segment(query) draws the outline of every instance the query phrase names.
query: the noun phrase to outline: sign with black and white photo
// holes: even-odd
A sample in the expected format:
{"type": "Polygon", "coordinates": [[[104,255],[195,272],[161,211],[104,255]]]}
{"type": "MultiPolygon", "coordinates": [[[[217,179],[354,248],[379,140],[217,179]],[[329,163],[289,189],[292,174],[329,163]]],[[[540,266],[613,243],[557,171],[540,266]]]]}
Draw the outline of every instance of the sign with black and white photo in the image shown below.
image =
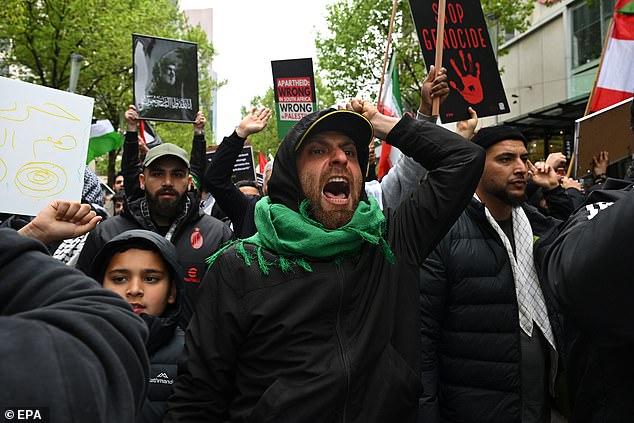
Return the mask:
{"type": "Polygon", "coordinates": [[[275,97],[278,134],[279,140],[283,139],[288,131],[303,117],[317,110],[317,101],[315,90],[313,67],[311,58],[305,59],[299,59],[272,61],[271,64],[272,68],[275,97]]]}
{"type": "MultiPolygon", "coordinates": [[[[232,181],[235,183],[239,181],[256,181],[256,176],[255,169],[252,146],[250,145],[244,146],[235,163],[233,168],[232,181]]],[[[211,163],[216,150],[206,151],[207,163],[211,163]]]]}
{"type": "Polygon", "coordinates": [[[197,43],[133,34],[134,99],[135,104],[140,119],[149,120],[181,122],[194,122],[198,109],[198,84],[197,43]]]}
{"type": "MultiPolygon", "coordinates": [[[[440,106],[440,116],[443,123],[469,119],[468,107],[472,107],[480,117],[496,115],[510,112],[480,2],[471,1],[447,0],[446,4],[443,46],[443,65],[446,69],[451,90],[448,99],[440,106]]],[[[435,62],[438,13],[438,0],[408,0],[425,62],[428,68],[435,62]]]]}

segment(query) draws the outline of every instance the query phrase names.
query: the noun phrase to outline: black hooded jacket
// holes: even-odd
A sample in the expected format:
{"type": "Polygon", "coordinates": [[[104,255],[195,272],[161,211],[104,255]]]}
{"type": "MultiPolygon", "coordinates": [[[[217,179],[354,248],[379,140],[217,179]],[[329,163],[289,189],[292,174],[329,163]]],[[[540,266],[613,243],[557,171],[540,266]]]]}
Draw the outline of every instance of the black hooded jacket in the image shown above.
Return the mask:
{"type": "Polygon", "coordinates": [[[563,352],[568,387],[572,404],[571,422],[607,423],[632,421],[634,410],[632,399],[634,392],[634,315],[633,252],[632,243],[634,239],[634,191],[631,185],[619,190],[594,190],[589,196],[584,207],[579,208],[561,228],[549,237],[540,239],[536,246],[535,260],[544,279],[548,281],[549,296],[555,298],[564,315],[566,341],[563,352]]]}
{"type": "MultiPolygon", "coordinates": [[[[232,238],[232,232],[228,227],[218,220],[203,213],[195,202],[190,199],[188,205],[177,219],[176,228],[170,240],[176,248],[182,271],[181,275],[185,283],[185,291],[189,302],[193,305],[197,297],[197,288],[207,268],[205,260],[223,244],[232,238]]],[[[113,217],[101,223],[89,234],[77,263],[77,268],[87,273],[96,254],[103,246],[107,242],[119,234],[128,230],[141,229],[156,231],[155,226],[147,212],[145,205],[147,200],[143,197],[129,203],[129,210],[124,210],[121,215],[113,217]]],[[[184,311],[185,318],[191,317],[191,311],[184,311]]]]}
{"type": "Polygon", "coordinates": [[[138,247],[158,252],[169,267],[176,287],[176,299],[173,304],[169,304],[160,317],[144,313],[140,315],[148,326],[149,332],[146,347],[150,362],[149,387],[143,409],[137,419],[137,423],[144,423],[161,422],[167,405],[166,401],[171,393],[173,382],[176,376],[178,361],[184,345],[184,332],[179,323],[185,303],[184,285],[181,276],[182,272],[174,246],[165,239],[156,233],[144,230],[131,230],[118,235],[104,245],[95,258],[90,269],[89,275],[102,283],[104,272],[113,256],[124,248],[131,248],[138,247]]]}
{"type": "Polygon", "coordinates": [[[2,380],[0,391],[0,405],[3,409],[13,407],[38,407],[41,413],[48,411],[48,421],[73,423],[96,422],[134,422],[145,396],[148,374],[148,360],[144,345],[147,329],[142,320],[132,313],[128,304],[116,294],[102,289],[96,282],[80,272],[47,255],[45,246],[10,229],[0,229],[0,373],[2,380]]]}
{"type": "MultiPolygon", "coordinates": [[[[186,333],[186,346],[165,421],[340,422],[415,422],[420,392],[417,277],[419,266],[429,252],[451,226],[471,197],[482,171],[484,154],[481,148],[436,125],[404,117],[389,133],[387,141],[418,161],[431,172],[411,197],[397,208],[383,211],[387,218],[386,239],[397,259],[393,266],[388,263],[381,248],[365,245],[356,259],[311,261],[312,273],[295,267],[289,273],[272,266],[269,276],[264,276],[256,263],[248,267],[232,247],[221,253],[204,279],[196,312],[186,333]]],[[[289,133],[279,149],[275,161],[275,169],[269,182],[269,194],[273,202],[283,204],[296,211],[302,198],[296,166],[296,144],[307,129],[298,124],[289,133]]],[[[364,168],[363,147],[356,143],[360,165],[364,168]]],[[[265,250],[263,260],[276,260],[275,252],[265,250]]],[[[244,244],[253,253],[253,245],[244,244]]]]}

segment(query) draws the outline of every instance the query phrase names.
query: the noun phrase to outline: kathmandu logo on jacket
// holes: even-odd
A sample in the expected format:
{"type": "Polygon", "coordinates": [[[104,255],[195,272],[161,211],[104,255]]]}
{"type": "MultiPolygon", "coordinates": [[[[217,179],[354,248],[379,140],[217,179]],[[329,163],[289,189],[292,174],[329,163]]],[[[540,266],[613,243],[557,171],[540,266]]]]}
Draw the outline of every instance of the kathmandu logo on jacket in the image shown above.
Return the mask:
{"type": "Polygon", "coordinates": [[[169,378],[169,376],[164,372],[160,372],[156,377],[152,378],[149,379],[149,383],[161,384],[165,384],[172,385],[173,383],[173,379],[169,378]]]}
{"type": "Polygon", "coordinates": [[[190,237],[190,241],[192,248],[196,249],[200,249],[202,246],[204,241],[202,235],[199,231],[199,229],[197,226],[192,233],[190,237]]]}

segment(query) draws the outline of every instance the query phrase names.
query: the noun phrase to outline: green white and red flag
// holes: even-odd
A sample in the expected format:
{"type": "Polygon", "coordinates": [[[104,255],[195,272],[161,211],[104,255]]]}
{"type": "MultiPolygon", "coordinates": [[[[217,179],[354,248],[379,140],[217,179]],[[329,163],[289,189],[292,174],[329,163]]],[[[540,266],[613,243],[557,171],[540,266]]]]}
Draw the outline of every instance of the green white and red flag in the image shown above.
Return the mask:
{"type": "MultiPolygon", "coordinates": [[[[382,100],[378,106],[378,110],[383,114],[389,116],[398,117],[402,117],[402,105],[398,77],[398,73],[395,64],[395,55],[393,52],[384,79],[384,83],[381,95],[382,100]]],[[[402,154],[398,149],[383,141],[381,146],[381,150],[377,174],[379,180],[387,173],[392,166],[394,166],[402,154]]]]}

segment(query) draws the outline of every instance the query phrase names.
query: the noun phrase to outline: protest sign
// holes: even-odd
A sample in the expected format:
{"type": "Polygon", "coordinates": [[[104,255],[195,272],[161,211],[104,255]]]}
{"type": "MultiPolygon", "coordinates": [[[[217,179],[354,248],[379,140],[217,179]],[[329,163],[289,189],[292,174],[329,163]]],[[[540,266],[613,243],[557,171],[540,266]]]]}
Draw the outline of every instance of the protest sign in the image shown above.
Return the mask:
{"type": "Polygon", "coordinates": [[[272,61],[273,84],[275,95],[278,134],[279,140],[283,139],[288,131],[303,117],[317,110],[317,101],[315,93],[315,89],[312,59],[307,58],[305,59],[299,59],[272,61]]]}
{"type": "Polygon", "coordinates": [[[634,135],[630,128],[631,110],[633,98],[631,98],[576,120],[575,125],[575,141],[574,146],[577,160],[574,169],[573,177],[580,177],[592,171],[592,157],[597,155],[604,150],[609,150],[610,165],[631,156],[634,149],[634,135]]]}
{"type": "Polygon", "coordinates": [[[0,212],[29,215],[35,215],[54,199],[61,199],[79,201],[81,197],[94,100],[90,98],[24,82],[0,77],[0,90],[3,94],[0,100],[0,212]]]}
{"type": "Polygon", "coordinates": [[[198,109],[198,82],[197,43],[133,34],[134,99],[138,114],[140,119],[163,121],[186,122],[194,122],[198,109]]]}
{"type": "MultiPolygon", "coordinates": [[[[256,180],[255,168],[252,147],[250,144],[243,147],[241,152],[235,162],[233,169],[232,182],[245,181],[245,180],[254,181],[256,180]]],[[[211,165],[215,151],[218,146],[209,146],[206,154],[208,162],[211,165]]]]}
{"type": "MultiPolygon", "coordinates": [[[[472,107],[480,117],[502,114],[510,111],[499,74],[497,64],[481,7],[480,2],[464,2],[457,0],[446,0],[446,7],[443,44],[444,48],[442,63],[446,69],[451,90],[449,96],[440,109],[440,116],[443,123],[469,119],[468,107],[472,107]]],[[[434,64],[436,49],[438,10],[438,1],[428,0],[409,0],[412,15],[425,62],[429,66],[434,64]]]]}

